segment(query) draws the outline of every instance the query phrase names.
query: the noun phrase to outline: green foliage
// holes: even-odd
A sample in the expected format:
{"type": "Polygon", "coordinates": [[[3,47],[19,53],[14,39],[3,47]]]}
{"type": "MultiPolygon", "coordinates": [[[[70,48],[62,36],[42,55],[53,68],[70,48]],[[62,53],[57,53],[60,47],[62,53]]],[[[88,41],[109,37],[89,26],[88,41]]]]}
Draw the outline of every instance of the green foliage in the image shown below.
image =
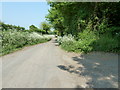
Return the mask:
{"type": "Polygon", "coordinates": [[[112,26],[119,27],[120,27],[120,14],[119,16],[120,10],[120,2],[96,2],[98,3],[92,2],[50,2],[49,4],[51,7],[50,11],[49,9],[49,13],[46,17],[49,22],[52,23],[54,28],[59,31],[60,35],[66,34],[69,34],[76,35],[80,32],[86,29],[86,25],[87,27],[90,21],[91,23],[91,28],[92,32],[94,30],[100,31],[104,33],[107,28],[112,26]]]}
{"type": "Polygon", "coordinates": [[[38,28],[36,26],[32,25],[30,27],[29,25],[29,30],[32,31],[38,31],[38,28]]]}
{"type": "Polygon", "coordinates": [[[48,41],[51,39],[48,37],[46,37],[34,32],[30,33],[31,32],[25,32],[13,30],[8,30],[6,31],[0,31],[1,35],[0,33],[0,43],[2,43],[2,47],[0,49],[0,54],[2,55],[7,54],[14,51],[15,50],[19,48],[23,48],[21,47],[28,45],[32,45],[48,41]]]}
{"type": "Polygon", "coordinates": [[[46,31],[42,29],[40,29],[33,25],[29,26],[29,32],[36,32],[42,34],[46,34],[46,31]]]}
{"type": "Polygon", "coordinates": [[[104,34],[99,37],[92,31],[88,30],[85,30],[81,33],[79,33],[78,38],[79,38],[78,40],[72,39],[70,39],[70,36],[58,37],[58,41],[62,48],[68,51],[78,52],[82,52],[87,53],[91,51],[97,51],[112,52],[120,52],[120,49],[118,37],[117,34],[114,38],[111,34],[111,33],[104,34]]]}
{"type": "Polygon", "coordinates": [[[46,34],[48,34],[50,30],[51,26],[51,25],[46,22],[42,22],[41,25],[42,30],[44,30],[46,34]]]}
{"type": "Polygon", "coordinates": [[[54,29],[58,31],[58,33],[56,34],[63,36],[64,32],[63,34],[63,31],[65,28],[63,24],[63,18],[61,14],[58,10],[53,7],[53,9],[52,7],[49,11],[49,13],[46,17],[46,18],[52,25],[54,29]]]}
{"type": "Polygon", "coordinates": [[[87,52],[89,52],[93,50],[92,44],[95,43],[93,42],[97,40],[97,37],[93,31],[88,30],[84,30],[83,32],[78,34],[79,41],[78,39],[77,43],[78,42],[77,46],[79,50],[80,48],[80,51],[82,51],[86,53],[87,52]]]}
{"type": "Polygon", "coordinates": [[[120,14],[119,16],[120,10],[120,2],[49,2],[50,7],[49,13],[46,17],[49,22],[53,25],[53,28],[58,31],[58,35],[62,36],[59,40],[62,47],[63,48],[68,51],[81,52],[88,52],[96,50],[99,51],[99,50],[102,51],[119,52],[120,49],[118,45],[118,39],[120,36],[120,14]],[[64,39],[68,34],[73,34],[71,35],[75,37],[74,40],[74,42],[69,40],[65,42],[64,39]],[[63,40],[64,42],[65,43],[62,43],[63,40]],[[64,34],[65,36],[63,36],[64,34]]]}
{"type": "Polygon", "coordinates": [[[62,37],[59,36],[57,39],[57,41],[61,46],[62,48],[68,51],[74,51],[75,49],[75,47],[74,46],[76,41],[73,36],[69,34],[69,35],[66,36],[66,35],[62,37]]]}
{"type": "Polygon", "coordinates": [[[62,42],[61,47],[65,50],[71,52],[75,52],[76,48],[76,43],[74,42],[68,41],[63,43],[62,42]]]}
{"type": "Polygon", "coordinates": [[[68,51],[81,52],[85,52],[85,53],[89,52],[93,50],[93,46],[92,45],[96,40],[97,38],[93,31],[86,30],[84,31],[78,35],[79,40],[76,40],[72,38],[71,40],[70,37],[71,36],[64,36],[64,37],[59,39],[58,37],[58,42],[60,43],[62,48],[68,51]]]}
{"type": "Polygon", "coordinates": [[[110,27],[106,30],[110,31],[108,33],[112,34],[112,36],[117,36],[119,39],[120,35],[120,27],[119,26],[115,27],[117,26],[114,26],[110,27]]]}
{"type": "Polygon", "coordinates": [[[100,36],[98,40],[97,39],[93,45],[93,47],[95,51],[99,51],[112,52],[120,52],[120,50],[119,41],[117,36],[113,37],[112,35],[108,34],[104,34],[100,36]]]}
{"type": "Polygon", "coordinates": [[[58,35],[58,31],[56,29],[55,31],[54,29],[53,34],[58,35]]]}
{"type": "Polygon", "coordinates": [[[26,29],[23,27],[12,25],[6,24],[2,22],[0,22],[0,30],[4,31],[5,30],[11,30],[15,29],[19,31],[20,30],[24,31],[26,29]]]}

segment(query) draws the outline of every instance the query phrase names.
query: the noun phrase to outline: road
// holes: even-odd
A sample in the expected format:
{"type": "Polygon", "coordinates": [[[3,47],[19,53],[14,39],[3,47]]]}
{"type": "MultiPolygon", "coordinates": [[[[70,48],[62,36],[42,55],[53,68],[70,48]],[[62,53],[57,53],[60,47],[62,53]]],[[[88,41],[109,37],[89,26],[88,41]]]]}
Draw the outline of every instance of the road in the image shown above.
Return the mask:
{"type": "Polygon", "coordinates": [[[32,46],[28,47],[25,48],[21,50],[8,55],[2,57],[2,78],[2,87],[5,88],[75,88],[79,86],[79,84],[84,87],[85,86],[86,86],[84,78],[78,78],[78,76],[73,75],[65,71],[60,69],[58,66],[62,65],[66,63],[67,65],[67,61],[71,58],[70,57],[66,55],[64,51],[62,50],[57,46],[56,45],[54,40],[49,41],[49,42],[32,46]],[[80,82],[81,80],[81,84],[80,82]]]}
{"type": "Polygon", "coordinates": [[[2,59],[2,87],[5,88],[82,88],[88,87],[101,88],[118,88],[118,56],[117,54],[96,52],[85,54],[68,53],[63,50],[55,43],[55,39],[53,38],[52,40],[46,43],[39,44],[32,46],[26,47],[21,50],[15,52],[1,57],[2,59]]]}

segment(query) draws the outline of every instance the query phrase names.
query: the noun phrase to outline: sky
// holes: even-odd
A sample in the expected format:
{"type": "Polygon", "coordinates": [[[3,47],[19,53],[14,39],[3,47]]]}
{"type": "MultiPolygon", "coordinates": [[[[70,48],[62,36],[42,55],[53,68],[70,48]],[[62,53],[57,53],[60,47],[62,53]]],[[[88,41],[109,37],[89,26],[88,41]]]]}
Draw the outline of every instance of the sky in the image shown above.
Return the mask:
{"type": "Polygon", "coordinates": [[[31,25],[34,25],[38,27],[40,27],[40,23],[44,21],[45,21],[45,17],[48,13],[48,9],[50,9],[50,6],[46,3],[48,2],[2,2],[2,21],[0,18],[0,22],[1,21],[7,24],[17,25],[18,27],[18,25],[27,28],[25,29],[29,29],[30,24],[31,25]]]}

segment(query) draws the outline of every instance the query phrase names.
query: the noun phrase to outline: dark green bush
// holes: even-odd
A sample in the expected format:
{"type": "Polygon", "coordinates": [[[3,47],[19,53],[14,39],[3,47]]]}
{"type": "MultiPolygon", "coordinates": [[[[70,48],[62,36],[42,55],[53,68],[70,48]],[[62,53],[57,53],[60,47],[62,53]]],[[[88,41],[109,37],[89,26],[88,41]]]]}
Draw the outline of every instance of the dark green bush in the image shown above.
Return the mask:
{"type": "Polygon", "coordinates": [[[120,46],[118,44],[119,42],[117,37],[112,37],[112,35],[107,34],[101,35],[98,40],[97,39],[93,45],[93,47],[95,51],[99,51],[112,52],[120,52],[120,46]]]}

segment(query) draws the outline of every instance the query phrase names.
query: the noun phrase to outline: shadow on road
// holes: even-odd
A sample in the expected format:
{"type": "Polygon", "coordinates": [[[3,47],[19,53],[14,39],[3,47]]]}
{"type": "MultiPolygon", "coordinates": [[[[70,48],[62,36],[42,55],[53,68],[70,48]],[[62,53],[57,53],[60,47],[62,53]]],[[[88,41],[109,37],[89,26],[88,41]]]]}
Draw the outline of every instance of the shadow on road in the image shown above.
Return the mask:
{"type": "Polygon", "coordinates": [[[82,88],[78,85],[75,89],[71,89],[74,90],[120,90],[117,88],[82,88]]]}
{"type": "MultiPolygon", "coordinates": [[[[94,87],[95,88],[118,88],[118,62],[117,57],[116,55],[108,54],[102,53],[104,54],[98,53],[91,53],[89,54],[85,54],[81,55],[78,57],[72,57],[72,61],[73,60],[77,63],[76,67],[75,67],[71,65],[67,66],[63,65],[59,65],[58,68],[61,68],[59,69],[64,70],[70,73],[74,73],[80,76],[83,76],[87,78],[88,80],[87,84],[88,84],[90,88],[94,87]]],[[[80,86],[76,86],[76,88],[78,87],[80,86]]]]}

